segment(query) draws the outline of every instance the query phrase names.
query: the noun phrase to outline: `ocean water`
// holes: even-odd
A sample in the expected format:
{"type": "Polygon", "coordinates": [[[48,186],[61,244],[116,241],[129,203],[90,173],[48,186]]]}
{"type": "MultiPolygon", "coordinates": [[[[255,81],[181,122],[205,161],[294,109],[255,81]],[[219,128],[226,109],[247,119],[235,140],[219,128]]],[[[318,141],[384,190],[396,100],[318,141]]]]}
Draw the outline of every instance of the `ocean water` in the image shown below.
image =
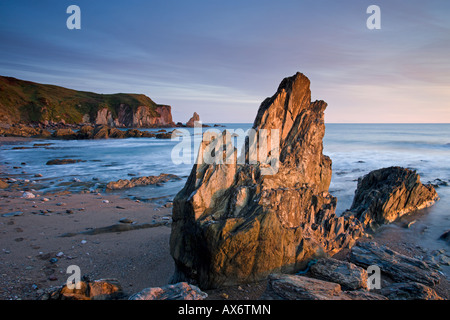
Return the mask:
{"type": "MultiPolygon", "coordinates": [[[[158,175],[162,173],[176,174],[183,179],[165,183],[163,187],[153,186],[138,187],[114,192],[125,196],[145,200],[164,202],[172,199],[183,186],[192,168],[196,151],[193,143],[190,151],[185,149],[185,163],[177,164],[173,162],[171,156],[174,149],[181,142],[168,139],[142,138],[130,138],[126,139],[84,140],[67,141],[61,140],[36,140],[19,144],[30,149],[13,149],[14,145],[0,145],[0,163],[3,167],[3,176],[33,180],[40,193],[62,190],[69,187],[73,190],[93,189],[98,188],[110,181],[138,176],[158,175]],[[83,160],[83,162],[65,165],[46,165],[47,161],[57,158],[69,158],[83,160]],[[49,146],[33,147],[37,143],[49,143],[49,146]],[[33,177],[39,173],[43,177],[33,177]]],[[[437,190],[440,199],[433,207],[426,209],[420,217],[422,223],[426,225],[428,231],[421,235],[425,241],[433,241],[446,230],[450,229],[450,186],[443,185],[450,184],[450,124],[326,124],[326,133],[324,139],[324,153],[331,157],[333,172],[330,193],[338,198],[337,215],[350,208],[358,178],[373,170],[390,166],[400,166],[415,169],[420,174],[422,183],[443,183],[437,190]]],[[[201,139],[201,135],[192,128],[183,128],[197,145],[201,139]]],[[[252,124],[221,124],[228,129],[249,129],[252,124]]]]}

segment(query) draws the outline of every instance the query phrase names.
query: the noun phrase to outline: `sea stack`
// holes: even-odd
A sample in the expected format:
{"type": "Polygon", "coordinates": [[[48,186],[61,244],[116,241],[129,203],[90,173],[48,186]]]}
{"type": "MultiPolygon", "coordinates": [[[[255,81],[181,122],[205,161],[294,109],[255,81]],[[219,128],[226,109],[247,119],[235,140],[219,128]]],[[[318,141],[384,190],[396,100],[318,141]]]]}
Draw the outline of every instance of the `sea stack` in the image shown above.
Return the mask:
{"type": "MultiPolygon", "coordinates": [[[[297,73],[282,81],[276,93],[262,102],[253,125],[256,132],[277,130],[279,143],[277,169],[271,174],[263,174],[266,165],[260,162],[204,163],[195,164],[184,187],[174,199],[173,218],[170,248],[176,267],[172,282],[187,281],[205,289],[256,281],[266,278],[270,273],[277,272],[292,273],[304,268],[310,259],[335,253],[342,248],[353,244],[355,239],[362,234],[362,226],[356,217],[339,217],[335,216],[336,198],[328,193],[331,176],[331,159],[323,154],[324,120],[324,111],[327,105],[324,101],[311,102],[310,81],[304,74],[297,73]]],[[[222,140],[220,138],[201,143],[199,154],[210,154],[222,140]]],[[[249,150],[244,148],[245,159],[249,160],[249,150]]],[[[237,149],[231,158],[237,159],[237,149]]]]}
{"type": "Polygon", "coordinates": [[[195,126],[195,122],[196,122],[200,121],[200,117],[195,111],[193,115],[191,118],[190,118],[186,124],[186,127],[193,127],[195,126]]]}

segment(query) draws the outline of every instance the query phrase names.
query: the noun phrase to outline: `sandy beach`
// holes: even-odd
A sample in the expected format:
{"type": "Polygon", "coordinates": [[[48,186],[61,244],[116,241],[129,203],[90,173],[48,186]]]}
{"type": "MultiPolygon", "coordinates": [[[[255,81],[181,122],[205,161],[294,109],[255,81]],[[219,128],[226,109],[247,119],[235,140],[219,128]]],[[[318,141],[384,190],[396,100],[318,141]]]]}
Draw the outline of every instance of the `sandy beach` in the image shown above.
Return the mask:
{"type": "Polygon", "coordinates": [[[173,262],[169,254],[170,216],[171,212],[169,208],[159,207],[150,203],[137,202],[116,196],[95,194],[58,194],[41,196],[34,199],[23,199],[20,192],[1,191],[1,214],[13,212],[23,212],[20,216],[0,217],[1,232],[0,237],[1,246],[0,261],[1,274],[0,281],[0,299],[35,299],[42,293],[42,289],[63,284],[67,278],[66,270],[69,265],[79,265],[82,275],[87,275],[90,279],[117,278],[122,285],[125,293],[134,293],[146,287],[165,285],[173,272],[173,262]],[[115,225],[133,225],[163,223],[163,225],[150,229],[146,228],[137,230],[119,232],[115,231],[97,234],[78,234],[67,237],[61,236],[68,233],[77,233],[115,225]]]}
{"type": "MultiPolygon", "coordinates": [[[[66,272],[68,265],[79,265],[82,275],[93,279],[115,278],[120,281],[126,295],[130,295],[148,287],[162,286],[167,284],[174,270],[173,261],[169,251],[170,223],[171,209],[151,203],[139,202],[113,195],[104,194],[72,193],[48,194],[31,199],[21,198],[22,192],[16,191],[0,191],[1,214],[7,216],[0,216],[0,241],[1,245],[0,260],[0,300],[19,299],[37,299],[46,288],[63,285],[69,276],[66,272]],[[106,227],[123,226],[132,230],[125,231],[106,227]],[[153,224],[157,226],[137,229],[136,226],[153,224]],[[8,216],[8,213],[16,213],[16,216],[8,216]]],[[[371,239],[409,256],[424,255],[424,249],[411,238],[411,231],[395,224],[383,228],[371,239]]],[[[209,299],[252,300],[258,299],[265,291],[267,281],[257,283],[223,288],[207,291],[209,299]]],[[[440,283],[435,289],[445,300],[450,297],[448,278],[442,275],[440,283]]],[[[348,250],[343,250],[334,257],[345,260],[348,250]]]]}
{"type": "MultiPolygon", "coordinates": [[[[69,265],[78,265],[82,275],[92,280],[112,278],[117,279],[122,286],[126,295],[131,295],[149,287],[165,286],[174,272],[174,263],[169,251],[172,208],[170,202],[165,204],[135,200],[101,191],[79,193],[68,191],[42,194],[37,189],[32,192],[35,197],[28,199],[23,197],[25,191],[31,190],[29,185],[20,183],[12,188],[0,189],[0,300],[36,299],[49,287],[64,285],[69,275],[66,271],[69,265]]],[[[427,227],[419,217],[427,215],[425,210],[418,214],[405,217],[395,223],[382,227],[372,236],[362,241],[374,241],[411,257],[428,257],[436,251],[417,240],[417,235],[427,227]]],[[[256,300],[262,296],[267,286],[267,281],[262,281],[257,283],[228,287],[207,291],[209,299],[256,300]]],[[[439,284],[434,289],[444,299],[450,299],[450,287],[447,275],[449,267],[444,267],[439,284]]],[[[16,145],[31,139],[27,138],[10,138],[1,137],[0,145],[7,144],[16,145]]],[[[348,248],[334,256],[338,259],[346,259],[348,248]]],[[[440,248],[441,253],[449,254],[446,245],[443,241],[440,248]]],[[[8,173],[2,167],[3,175],[8,173]]]]}

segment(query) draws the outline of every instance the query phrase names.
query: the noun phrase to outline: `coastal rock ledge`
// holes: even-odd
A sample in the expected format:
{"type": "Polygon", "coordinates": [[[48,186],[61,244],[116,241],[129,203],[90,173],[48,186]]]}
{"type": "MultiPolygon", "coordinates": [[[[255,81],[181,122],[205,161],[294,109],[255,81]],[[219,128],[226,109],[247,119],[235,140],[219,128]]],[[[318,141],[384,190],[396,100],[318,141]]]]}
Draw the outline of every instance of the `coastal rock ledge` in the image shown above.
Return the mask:
{"type": "MultiPolygon", "coordinates": [[[[170,246],[171,254],[175,262],[175,271],[171,283],[185,281],[196,284],[203,289],[247,283],[264,279],[273,272],[292,273],[304,268],[309,259],[326,256],[352,244],[364,231],[357,217],[339,217],[335,215],[336,198],[328,193],[331,176],[331,159],[323,154],[323,137],[325,132],[324,111],[327,105],[324,101],[311,102],[310,81],[305,75],[298,73],[283,80],[274,96],[263,101],[258,111],[253,127],[256,131],[278,129],[279,148],[278,171],[271,175],[263,175],[262,171],[266,165],[259,163],[208,164],[204,162],[194,165],[186,184],[174,199],[173,218],[170,246]]],[[[222,137],[209,142],[202,142],[199,154],[212,154],[222,137]]],[[[244,149],[242,154],[249,160],[249,150],[244,149]]],[[[238,157],[235,148],[232,157],[238,157]]]]}
{"type": "Polygon", "coordinates": [[[416,171],[400,167],[389,167],[372,171],[363,177],[358,179],[358,183],[351,208],[344,215],[356,216],[363,224],[365,228],[375,229],[379,225],[393,222],[404,215],[433,205],[439,198],[435,188],[430,184],[422,184],[419,175],[416,171]]]}

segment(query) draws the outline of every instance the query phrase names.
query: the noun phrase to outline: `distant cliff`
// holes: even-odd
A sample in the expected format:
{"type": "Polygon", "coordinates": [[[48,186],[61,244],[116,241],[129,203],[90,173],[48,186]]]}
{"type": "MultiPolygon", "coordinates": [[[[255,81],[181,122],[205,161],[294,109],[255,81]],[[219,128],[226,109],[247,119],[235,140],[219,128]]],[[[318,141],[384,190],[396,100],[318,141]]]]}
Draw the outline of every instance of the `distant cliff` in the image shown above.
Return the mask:
{"type": "Polygon", "coordinates": [[[26,124],[35,123],[40,123],[44,124],[53,123],[79,124],[79,123],[102,124],[117,127],[171,127],[175,125],[172,119],[170,106],[157,104],[148,97],[142,94],[127,94],[123,93],[111,94],[99,94],[90,92],[78,91],[57,86],[38,83],[0,76],[0,123],[9,124],[22,123],[26,124]]]}

